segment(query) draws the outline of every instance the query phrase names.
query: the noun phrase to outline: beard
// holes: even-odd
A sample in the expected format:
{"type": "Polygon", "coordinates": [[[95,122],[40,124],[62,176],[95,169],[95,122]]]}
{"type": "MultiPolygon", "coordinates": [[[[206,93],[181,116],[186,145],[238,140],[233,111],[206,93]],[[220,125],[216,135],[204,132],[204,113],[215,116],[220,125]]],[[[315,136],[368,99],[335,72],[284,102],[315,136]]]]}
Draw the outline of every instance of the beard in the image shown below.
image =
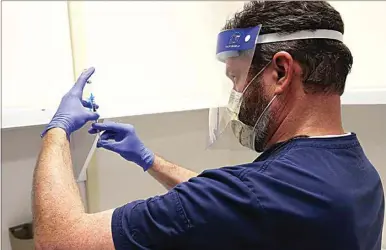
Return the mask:
{"type": "Polygon", "coordinates": [[[253,132],[255,136],[254,147],[255,151],[259,152],[259,153],[264,151],[267,141],[268,137],[269,125],[271,123],[272,117],[271,113],[268,109],[265,113],[264,111],[269,104],[270,100],[266,96],[264,92],[263,86],[264,86],[262,77],[259,76],[253,81],[243,95],[243,101],[240,107],[239,120],[245,124],[250,126],[253,128],[253,132]]]}

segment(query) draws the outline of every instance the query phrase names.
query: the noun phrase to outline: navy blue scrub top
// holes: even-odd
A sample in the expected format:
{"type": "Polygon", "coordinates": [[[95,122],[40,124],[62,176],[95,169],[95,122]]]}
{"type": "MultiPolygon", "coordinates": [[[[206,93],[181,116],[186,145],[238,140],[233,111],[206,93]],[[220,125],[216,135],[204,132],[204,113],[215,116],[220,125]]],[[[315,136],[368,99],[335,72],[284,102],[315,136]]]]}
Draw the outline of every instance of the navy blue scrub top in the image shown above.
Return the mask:
{"type": "Polygon", "coordinates": [[[365,155],[354,133],[348,136],[327,138],[297,138],[275,145],[258,157],[253,163],[205,171],[198,176],[178,185],[165,194],[147,199],[135,201],[114,210],[112,221],[112,235],[116,249],[212,249],[307,250],[366,250],[381,249],[381,242],[384,208],[384,197],[380,177],[365,155]]]}

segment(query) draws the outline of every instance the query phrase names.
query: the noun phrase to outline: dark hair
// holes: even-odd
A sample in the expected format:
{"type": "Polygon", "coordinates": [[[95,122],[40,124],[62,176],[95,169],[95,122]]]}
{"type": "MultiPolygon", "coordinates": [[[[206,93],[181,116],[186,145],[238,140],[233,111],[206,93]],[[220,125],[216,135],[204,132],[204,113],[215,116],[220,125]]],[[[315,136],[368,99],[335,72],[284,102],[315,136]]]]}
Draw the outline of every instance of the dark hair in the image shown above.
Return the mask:
{"type": "MultiPolygon", "coordinates": [[[[299,40],[271,43],[257,45],[251,68],[251,73],[255,73],[270,61],[276,52],[283,51],[287,51],[301,65],[303,73],[304,90],[307,92],[318,92],[343,94],[347,76],[351,69],[353,60],[350,50],[341,41],[322,39],[307,39],[303,40],[299,40]]],[[[263,24],[259,35],[271,33],[290,33],[302,30],[329,29],[338,31],[344,34],[344,25],[340,14],[328,3],[324,1],[255,1],[245,4],[243,10],[235,14],[233,18],[227,21],[224,29],[245,28],[263,24]]]]}

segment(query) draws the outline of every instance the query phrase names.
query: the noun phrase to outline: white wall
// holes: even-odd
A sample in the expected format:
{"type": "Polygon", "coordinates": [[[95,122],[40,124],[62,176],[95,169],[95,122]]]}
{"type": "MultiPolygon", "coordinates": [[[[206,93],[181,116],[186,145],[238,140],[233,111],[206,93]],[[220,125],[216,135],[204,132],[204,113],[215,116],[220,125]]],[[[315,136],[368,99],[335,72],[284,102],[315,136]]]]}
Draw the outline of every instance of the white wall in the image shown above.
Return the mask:
{"type": "Polygon", "coordinates": [[[344,42],[352,52],[354,59],[352,71],[347,80],[348,85],[346,90],[368,89],[379,88],[386,88],[386,80],[377,76],[376,72],[382,72],[386,65],[382,58],[386,58],[386,46],[384,46],[386,38],[386,33],[384,26],[386,19],[385,13],[386,5],[386,1],[328,1],[341,15],[345,26],[344,42]]]}

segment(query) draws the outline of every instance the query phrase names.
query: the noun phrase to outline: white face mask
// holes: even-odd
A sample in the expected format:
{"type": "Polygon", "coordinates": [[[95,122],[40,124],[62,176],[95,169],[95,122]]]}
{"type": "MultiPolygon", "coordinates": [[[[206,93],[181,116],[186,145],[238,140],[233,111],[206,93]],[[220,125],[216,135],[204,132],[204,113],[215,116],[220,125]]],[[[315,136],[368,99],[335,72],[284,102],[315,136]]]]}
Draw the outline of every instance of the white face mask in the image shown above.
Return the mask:
{"type": "Polygon", "coordinates": [[[231,118],[230,124],[233,132],[236,137],[241,145],[249,148],[258,152],[262,152],[264,150],[260,146],[256,145],[256,141],[265,139],[266,138],[261,138],[268,126],[269,118],[267,115],[267,111],[273,102],[276,97],[276,94],[268,104],[260,115],[253,127],[246,124],[239,120],[239,116],[241,104],[243,100],[243,94],[249,86],[264,70],[270,63],[268,63],[260,72],[255,75],[252,80],[248,83],[246,88],[241,92],[237,92],[236,90],[232,89],[228,104],[227,110],[231,118]]]}
{"type": "MultiPolygon", "coordinates": [[[[268,127],[269,117],[267,116],[267,112],[274,100],[277,96],[275,95],[268,104],[260,115],[256,122],[256,123],[253,127],[242,122],[235,113],[232,114],[231,125],[232,130],[234,134],[242,146],[247,147],[258,152],[262,152],[264,149],[256,146],[256,142],[266,138],[262,138],[268,127]]],[[[238,103],[233,103],[230,105],[240,105],[241,101],[238,103]]]]}

